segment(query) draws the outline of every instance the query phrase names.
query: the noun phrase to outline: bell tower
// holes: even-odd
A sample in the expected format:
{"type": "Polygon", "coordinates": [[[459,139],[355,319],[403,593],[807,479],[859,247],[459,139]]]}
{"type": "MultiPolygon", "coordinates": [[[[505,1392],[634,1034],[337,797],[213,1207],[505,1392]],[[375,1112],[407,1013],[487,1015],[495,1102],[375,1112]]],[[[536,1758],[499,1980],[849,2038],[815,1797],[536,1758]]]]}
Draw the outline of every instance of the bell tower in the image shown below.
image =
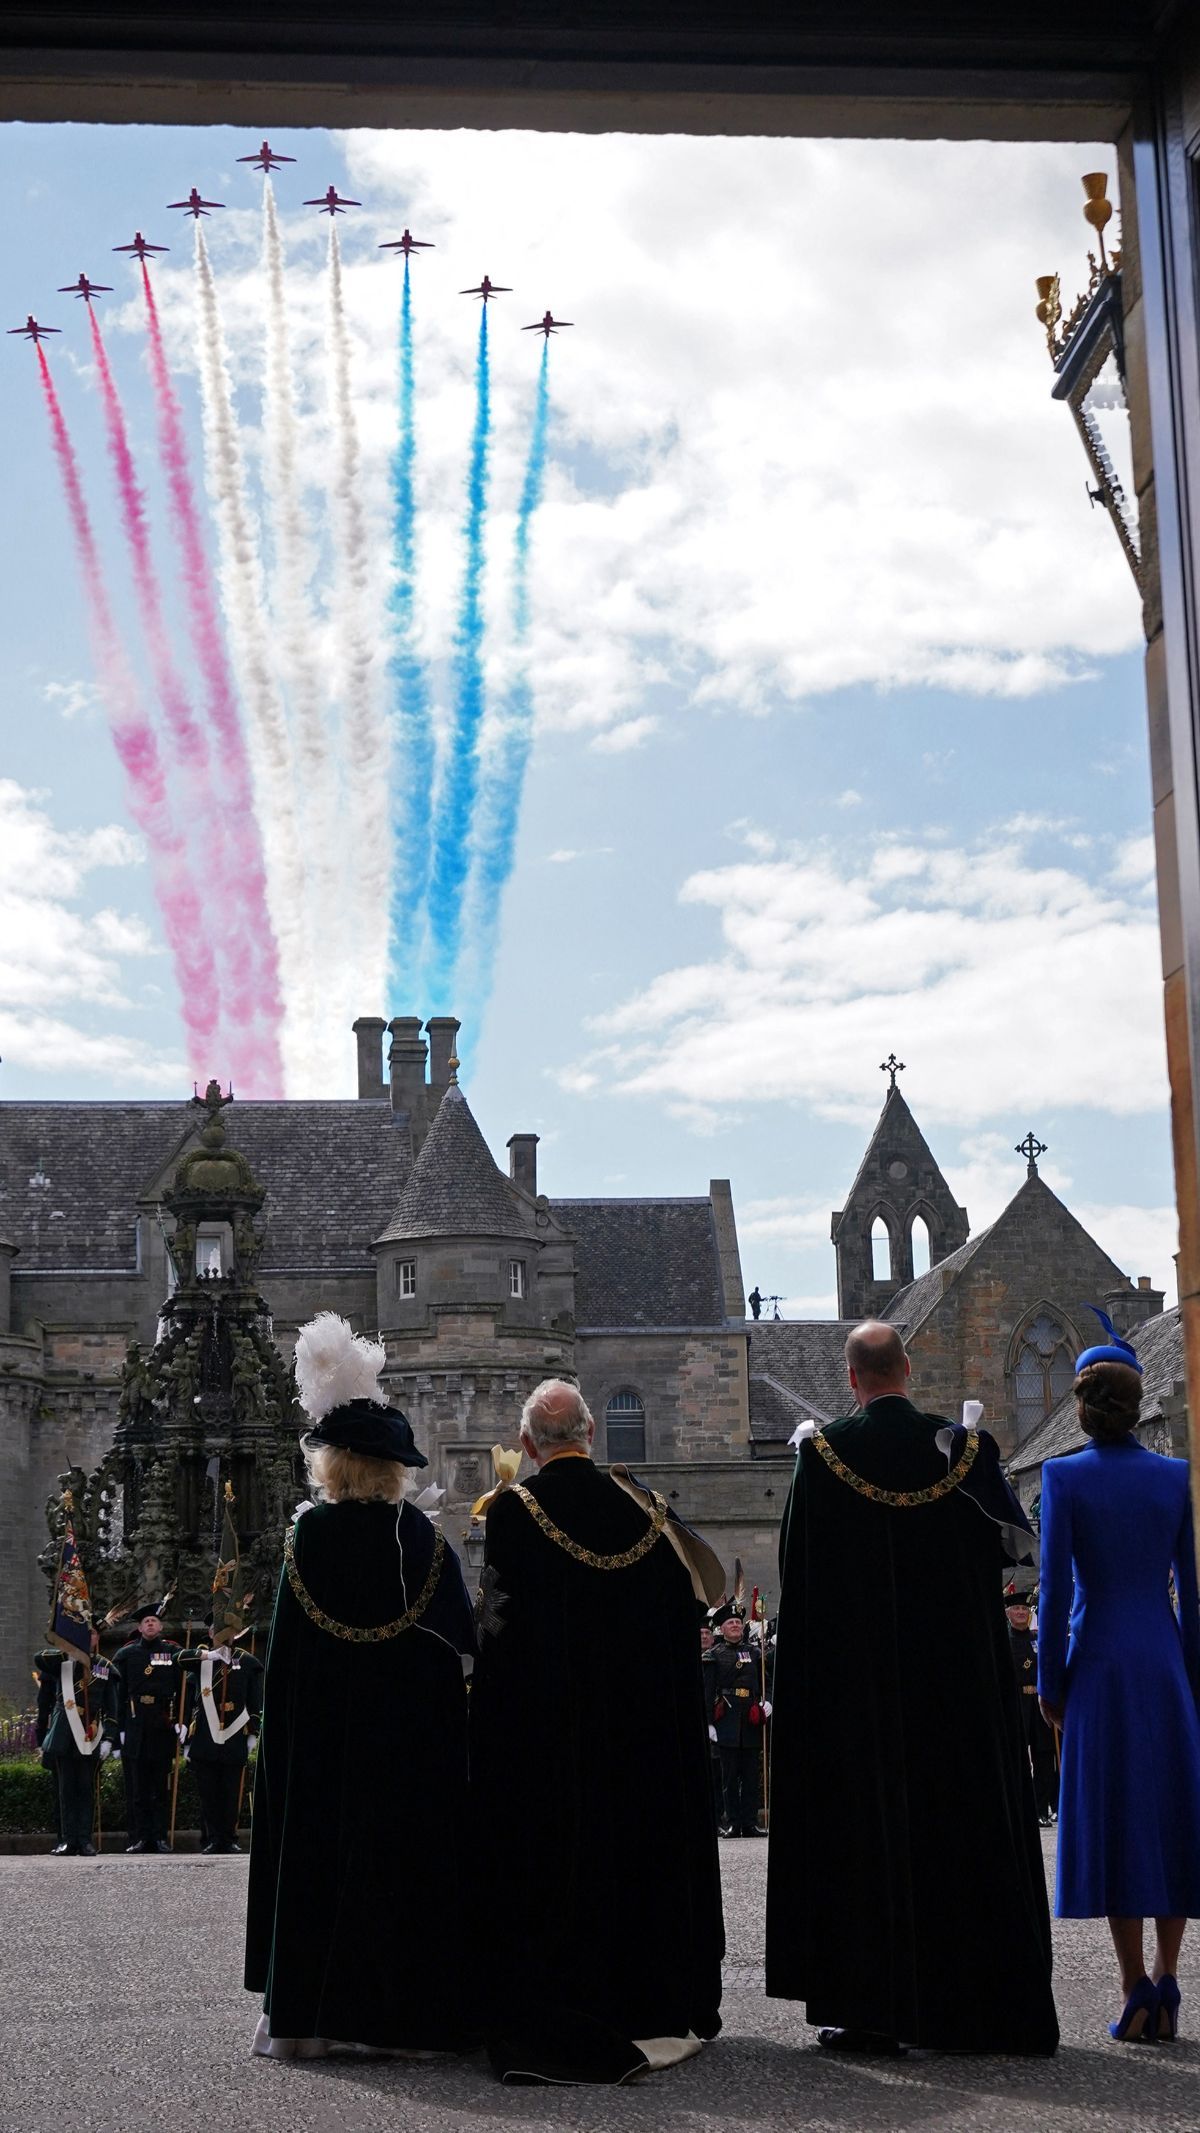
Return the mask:
{"type": "Polygon", "coordinates": [[[896,1082],[904,1066],[892,1053],[880,1068],[890,1079],[884,1107],[844,1207],[831,1216],[831,1237],[836,1250],[839,1318],[856,1319],[880,1314],[901,1289],[913,1280],[913,1226],[918,1220],[926,1224],[931,1268],[967,1242],[970,1230],[966,1210],[958,1206],[896,1082]],[[887,1269],[876,1262],[875,1239],[887,1269]]]}

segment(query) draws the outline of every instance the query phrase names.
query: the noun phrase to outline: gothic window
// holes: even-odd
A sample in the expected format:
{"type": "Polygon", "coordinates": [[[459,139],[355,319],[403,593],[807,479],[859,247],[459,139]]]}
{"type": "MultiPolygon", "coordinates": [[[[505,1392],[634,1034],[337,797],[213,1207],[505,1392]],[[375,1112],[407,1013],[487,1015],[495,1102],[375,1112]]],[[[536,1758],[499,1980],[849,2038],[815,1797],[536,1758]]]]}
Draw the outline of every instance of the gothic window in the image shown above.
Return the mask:
{"type": "Polygon", "coordinates": [[[876,1281],[889,1281],[892,1275],[891,1242],[890,1232],[882,1217],[877,1216],[871,1226],[872,1279],[876,1281]]]}
{"type": "Polygon", "coordinates": [[[509,1294],[512,1299],[523,1299],[526,1292],[526,1269],[524,1260],[514,1259],[509,1262],[509,1294]]]}
{"type": "Polygon", "coordinates": [[[930,1232],[925,1219],[919,1214],[913,1217],[910,1233],[913,1278],[928,1272],[932,1264],[930,1232]]]}
{"type": "Polygon", "coordinates": [[[614,1393],[607,1403],[605,1414],[607,1454],[610,1462],[642,1461],[646,1453],[645,1408],[640,1396],[635,1391],[625,1390],[614,1393]]]}
{"type": "Polygon", "coordinates": [[[1048,1311],[1042,1309],[1023,1327],[1010,1376],[1016,1412],[1017,1436],[1021,1441],[1046,1418],[1071,1387],[1075,1376],[1073,1342],[1061,1322],[1048,1311]]]}
{"type": "Polygon", "coordinates": [[[227,1224],[200,1229],[196,1237],[195,1250],[195,1265],[197,1274],[203,1278],[221,1276],[231,1268],[231,1232],[227,1224]]]}
{"type": "Polygon", "coordinates": [[[409,1260],[397,1262],[396,1273],[397,1293],[400,1298],[415,1298],[417,1291],[416,1262],[409,1260]]]}

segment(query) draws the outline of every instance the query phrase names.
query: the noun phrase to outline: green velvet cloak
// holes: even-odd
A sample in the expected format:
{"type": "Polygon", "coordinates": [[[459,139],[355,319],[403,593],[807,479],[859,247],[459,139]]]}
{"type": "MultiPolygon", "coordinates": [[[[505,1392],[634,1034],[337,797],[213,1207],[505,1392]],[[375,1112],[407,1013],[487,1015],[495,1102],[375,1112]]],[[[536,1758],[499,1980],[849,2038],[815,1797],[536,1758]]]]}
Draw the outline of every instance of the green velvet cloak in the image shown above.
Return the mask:
{"type": "MultiPolygon", "coordinates": [[[[633,2040],[718,2031],[723,1928],[695,1600],[688,1574],[665,1535],[628,1567],[602,1570],[577,1559],[544,1531],[511,1490],[496,1497],[488,1512],[478,1660],[471,1695],[472,1808],[492,1999],[485,2023],[493,2063],[505,2078],[618,2082],[646,2065],[633,2040]]],[[[587,1459],[552,1460],[528,1486],[561,1533],[595,1554],[622,1554],[648,1534],[648,1513],[587,1459]]]]}
{"type": "MultiPolygon", "coordinates": [[[[774,1696],[766,1962],[768,1995],[803,2000],[813,2024],[860,2027],[943,2050],[1049,2053],[1059,2036],[1050,1985],[1049,1913],[1028,1758],[1024,1749],[1002,1597],[1005,1517],[1022,1526],[1025,1518],[1000,1473],[995,1442],[982,1431],[971,1485],[923,1505],[897,1507],[870,1500],[830,1469],[812,1442],[802,1442],[781,1538],[781,1590],[774,1696]]],[[[867,1482],[892,1491],[921,1491],[946,1476],[949,1462],[934,1440],[945,1422],[889,1397],[823,1433],[844,1464],[867,1482]]]]}
{"type": "MultiPolygon", "coordinates": [[[[385,1641],[348,1642],[310,1619],[283,1572],[267,1653],[249,1879],[245,1984],[262,1996],[273,2036],[326,2038],[396,2048],[455,2049],[471,2039],[470,1964],[464,1960],[467,1703],[461,1656],[474,1650],[472,1617],[456,1555],[443,1543],[440,1571],[418,1624],[385,1641]]],[[[396,1506],[345,1502],[307,1510],[293,1527],[295,1564],[313,1605],[344,1625],[374,1627],[400,1619],[419,1599],[430,1580],[436,1529],[412,1504],[402,1509],[398,1549],[396,1506]]]]}

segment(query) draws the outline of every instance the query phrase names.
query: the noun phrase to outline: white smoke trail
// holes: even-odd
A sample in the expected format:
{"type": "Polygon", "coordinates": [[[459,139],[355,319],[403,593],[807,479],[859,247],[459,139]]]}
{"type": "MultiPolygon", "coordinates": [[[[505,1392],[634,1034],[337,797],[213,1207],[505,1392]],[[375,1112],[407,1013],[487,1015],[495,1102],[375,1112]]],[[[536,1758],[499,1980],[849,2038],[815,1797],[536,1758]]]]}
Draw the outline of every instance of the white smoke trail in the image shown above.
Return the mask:
{"type": "Polygon", "coordinates": [[[249,506],[228,361],[215,284],[201,226],[196,222],[195,257],[200,325],[200,360],[206,475],[218,531],[219,577],[235,667],[246,713],[250,759],[266,861],[268,898],[278,945],[284,1001],[284,1058],[286,1093],[310,1095],[316,1074],[316,998],[313,966],[305,930],[305,870],[295,802],[294,769],[285,708],[272,668],[260,552],[249,506]]]}
{"type": "Polygon", "coordinates": [[[326,691],[311,602],[313,558],[297,469],[299,434],[295,385],[287,324],[284,249],[270,177],[264,182],[264,256],[268,294],[265,392],[266,506],[273,545],[272,609],[278,624],[279,658],[290,706],[302,836],[308,871],[305,913],[312,959],[320,973],[324,1012],[312,1034],[316,1079],[309,1095],[337,1095],[345,1036],[355,1015],[378,1002],[352,999],[354,940],[339,849],[339,778],[331,748],[326,691]]]}
{"type": "Polygon", "coordinates": [[[355,974],[361,1001],[382,1000],[386,983],[391,859],[389,825],[389,736],[379,705],[370,628],[370,541],[362,502],[360,449],[351,390],[351,354],[337,229],[331,222],[329,241],[329,354],[332,427],[334,432],[333,525],[336,552],[334,588],[342,728],[342,754],[347,783],[348,840],[356,869],[351,904],[357,947],[355,974]]]}

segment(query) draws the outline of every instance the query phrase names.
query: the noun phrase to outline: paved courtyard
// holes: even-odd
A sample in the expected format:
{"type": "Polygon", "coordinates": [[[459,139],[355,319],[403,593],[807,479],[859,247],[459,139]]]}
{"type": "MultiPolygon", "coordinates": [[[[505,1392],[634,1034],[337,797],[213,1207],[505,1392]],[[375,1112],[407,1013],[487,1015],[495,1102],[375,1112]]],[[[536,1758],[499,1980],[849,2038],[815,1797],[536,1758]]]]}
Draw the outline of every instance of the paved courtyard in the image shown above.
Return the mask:
{"type": "MultiPolygon", "coordinates": [[[[793,2133],[793,2129],[993,2128],[1002,2133],[1118,2127],[1166,2133],[1200,2128],[1200,2041],[1153,2049],[1114,2046],[1104,2030],[1114,1999],[1103,1923],[1057,1925],[1056,1981],[1064,2042],[1054,2062],[912,2056],[904,2062],[844,2062],[823,2056],[796,2010],[762,1995],[762,1928],[766,1845],[723,1845],[729,1947],[723,2035],[694,2062],[628,2090],[503,2090],[479,2056],[438,2068],[338,2059],[307,2067],[252,2060],[247,2053],[256,2009],[239,1984],[245,1860],[198,1857],[72,1860],[0,1857],[0,2126],[4,2133],[171,2133],[193,2128],[211,2133],[375,2133],[394,2127],[409,2133],[502,2133],[582,2128],[597,2133],[742,2127],[749,2133],[793,2133]]],[[[483,1920],[463,1918],[463,1958],[504,1976],[504,1949],[483,1920]]],[[[1200,1987],[1189,1993],[1190,1976],[1200,1977],[1200,1928],[1190,1967],[1185,1947],[1184,2014],[1188,2030],[1200,2039],[1200,1987]]],[[[395,1935],[419,1964],[420,1920],[400,1917],[395,1935]]],[[[636,1889],[630,1888],[631,1931],[636,1931],[636,1889]]]]}

